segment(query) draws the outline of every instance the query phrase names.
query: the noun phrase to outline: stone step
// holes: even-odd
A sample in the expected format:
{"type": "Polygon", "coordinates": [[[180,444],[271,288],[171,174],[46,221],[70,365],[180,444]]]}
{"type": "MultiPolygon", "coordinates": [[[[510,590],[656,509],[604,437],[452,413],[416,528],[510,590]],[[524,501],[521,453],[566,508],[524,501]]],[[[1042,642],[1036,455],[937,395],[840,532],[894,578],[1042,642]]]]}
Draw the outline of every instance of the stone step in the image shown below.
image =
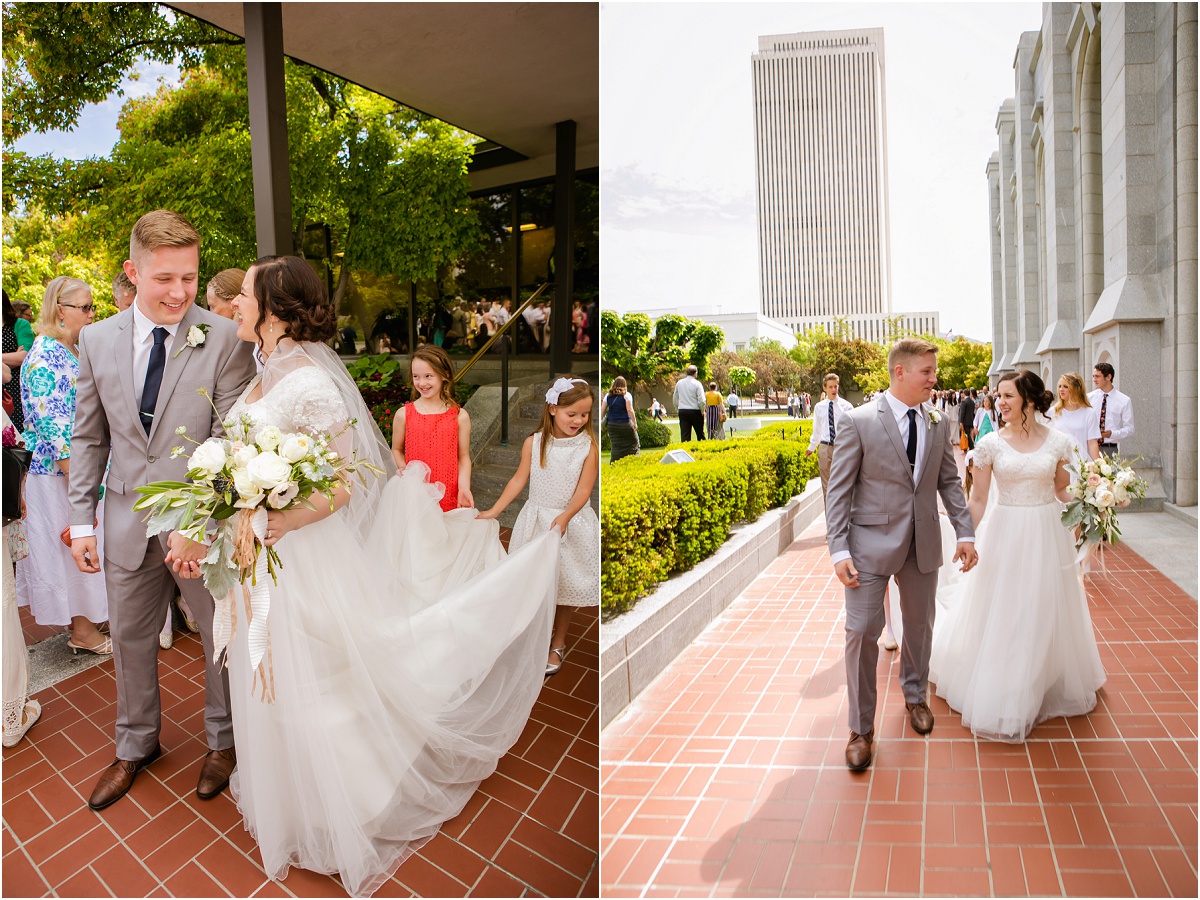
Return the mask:
{"type": "MultiPolygon", "coordinates": [[[[498,499],[514,473],[515,467],[490,464],[475,464],[472,473],[472,492],[477,510],[486,510],[492,507],[498,499]]],[[[498,520],[502,527],[512,527],[528,496],[527,486],[501,515],[498,520]]]]}

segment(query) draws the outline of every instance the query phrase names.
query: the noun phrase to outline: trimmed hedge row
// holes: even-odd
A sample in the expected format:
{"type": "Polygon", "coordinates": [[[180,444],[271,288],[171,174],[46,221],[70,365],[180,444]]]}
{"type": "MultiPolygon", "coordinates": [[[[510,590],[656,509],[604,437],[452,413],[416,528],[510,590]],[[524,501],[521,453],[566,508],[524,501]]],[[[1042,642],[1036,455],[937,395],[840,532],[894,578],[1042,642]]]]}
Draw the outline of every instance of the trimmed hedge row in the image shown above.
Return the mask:
{"type": "Polygon", "coordinates": [[[728,441],[701,441],[672,445],[671,449],[685,449],[696,460],[689,464],[662,466],[662,451],[624,458],[604,470],[601,504],[601,606],[606,618],[625,611],[674,572],[685,571],[712,554],[726,541],[734,524],[756,520],[766,509],[781,506],[803,491],[809,478],[817,476],[816,458],[804,455],[812,423],[788,421],[783,439],[778,425],[767,426],[750,435],[728,441]]]}

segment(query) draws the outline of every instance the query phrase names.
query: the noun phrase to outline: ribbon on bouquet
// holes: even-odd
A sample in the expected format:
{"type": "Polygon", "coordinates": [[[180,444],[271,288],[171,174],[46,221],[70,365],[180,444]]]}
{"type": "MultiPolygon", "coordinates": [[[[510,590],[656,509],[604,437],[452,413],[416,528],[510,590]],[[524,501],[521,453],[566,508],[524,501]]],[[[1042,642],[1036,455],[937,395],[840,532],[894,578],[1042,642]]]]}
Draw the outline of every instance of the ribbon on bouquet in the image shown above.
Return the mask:
{"type": "Polygon", "coordinates": [[[214,597],[216,608],[214,619],[214,664],[228,647],[237,629],[239,605],[246,619],[249,662],[253,673],[252,692],[257,688],[258,678],[262,677],[261,700],[272,704],[275,698],[272,657],[268,627],[268,617],[270,609],[269,574],[266,554],[258,549],[265,539],[267,528],[267,510],[260,507],[254,511],[242,510],[238,515],[232,559],[241,572],[252,571],[251,579],[230,590],[224,597],[214,597]]]}

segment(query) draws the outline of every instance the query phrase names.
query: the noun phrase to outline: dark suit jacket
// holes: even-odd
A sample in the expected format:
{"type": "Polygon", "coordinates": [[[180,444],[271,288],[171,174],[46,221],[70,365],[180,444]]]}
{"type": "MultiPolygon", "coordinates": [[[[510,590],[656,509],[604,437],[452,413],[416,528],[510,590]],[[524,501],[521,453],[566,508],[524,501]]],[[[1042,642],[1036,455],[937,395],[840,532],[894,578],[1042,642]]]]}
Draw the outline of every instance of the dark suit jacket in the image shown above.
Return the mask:
{"type": "Polygon", "coordinates": [[[962,400],[959,407],[959,418],[960,424],[970,432],[973,426],[976,409],[976,402],[967,394],[962,400]]]}

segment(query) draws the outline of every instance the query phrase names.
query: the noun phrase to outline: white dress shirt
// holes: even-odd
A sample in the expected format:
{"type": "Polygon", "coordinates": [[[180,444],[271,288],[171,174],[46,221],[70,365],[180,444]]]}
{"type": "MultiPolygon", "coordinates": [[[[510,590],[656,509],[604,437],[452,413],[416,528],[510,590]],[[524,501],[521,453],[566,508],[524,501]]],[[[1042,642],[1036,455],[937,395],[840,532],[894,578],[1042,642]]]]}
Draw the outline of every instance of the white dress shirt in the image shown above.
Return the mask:
{"type": "MultiPolygon", "coordinates": [[[[136,302],[131,307],[133,312],[134,346],[132,367],[135,395],[135,405],[140,406],[151,350],[153,346],[153,331],[158,325],[142,312],[136,302]]],[[[169,351],[175,334],[181,323],[162,325],[169,335],[165,342],[166,356],[164,361],[163,376],[172,363],[169,351]]]]}
{"type": "MultiPolygon", "coordinates": [[[[1111,436],[1106,439],[1102,438],[1100,442],[1116,444],[1133,436],[1134,432],[1134,424],[1131,399],[1127,396],[1114,388],[1107,395],[1107,406],[1105,410],[1105,430],[1111,431],[1111,436]]],[[[1106,395],[1101,389],[1095,389],[1087,395],[1098,416],[1106,395]]]]}
{"type": "Polygon", "coordinates": [[[691,376],[685,376],[676,384],[673,394],[673,401],[677,410],[690,409],[703,411],[707,404],[705,392],[697,379],[691,376]]]}
{"type": "Polygon", "coordinates": [[[1099,410],[1094,407],[1080,407],[1074,410],[1064,409],[1056,412],[1054,406],[1050,410],[1050,427],[1068,436],[1074,445],[1076,456],[1081,459],[1091,459],[1087,443],[1091,440],[1101,441],[1099,425],[1099,410]]]}
{"type": "Polygon", "coordinates": [[[929,425],[927,421],[928,412],[922,409],[921,403],[914,407],[910,407],[894,396],[889,390],[884,394],[896,420],[900,434],[902,446],[906,447],[909,437],[909,425],[908,412],[911,408],[916,410],[915,424],[917,429],[916,442],[916,462],[913,468],[913,478],[914,484],[918,483],[922,472],[924,455],[929,425]]]}
{"type": "MultiPolygon", "coordinates": [[[[825,398],[817,403],[812,414],[813,429],[808,448],[808,452],[815,452],[820,443],[827,442],[829,431],[829,412],[831,405],[829,398],[825,398]]],[[[836,403],[832,404],[835,436],[840,427],[842,416],[854,408],[850,402],[839,396],[836,403]]]]}

